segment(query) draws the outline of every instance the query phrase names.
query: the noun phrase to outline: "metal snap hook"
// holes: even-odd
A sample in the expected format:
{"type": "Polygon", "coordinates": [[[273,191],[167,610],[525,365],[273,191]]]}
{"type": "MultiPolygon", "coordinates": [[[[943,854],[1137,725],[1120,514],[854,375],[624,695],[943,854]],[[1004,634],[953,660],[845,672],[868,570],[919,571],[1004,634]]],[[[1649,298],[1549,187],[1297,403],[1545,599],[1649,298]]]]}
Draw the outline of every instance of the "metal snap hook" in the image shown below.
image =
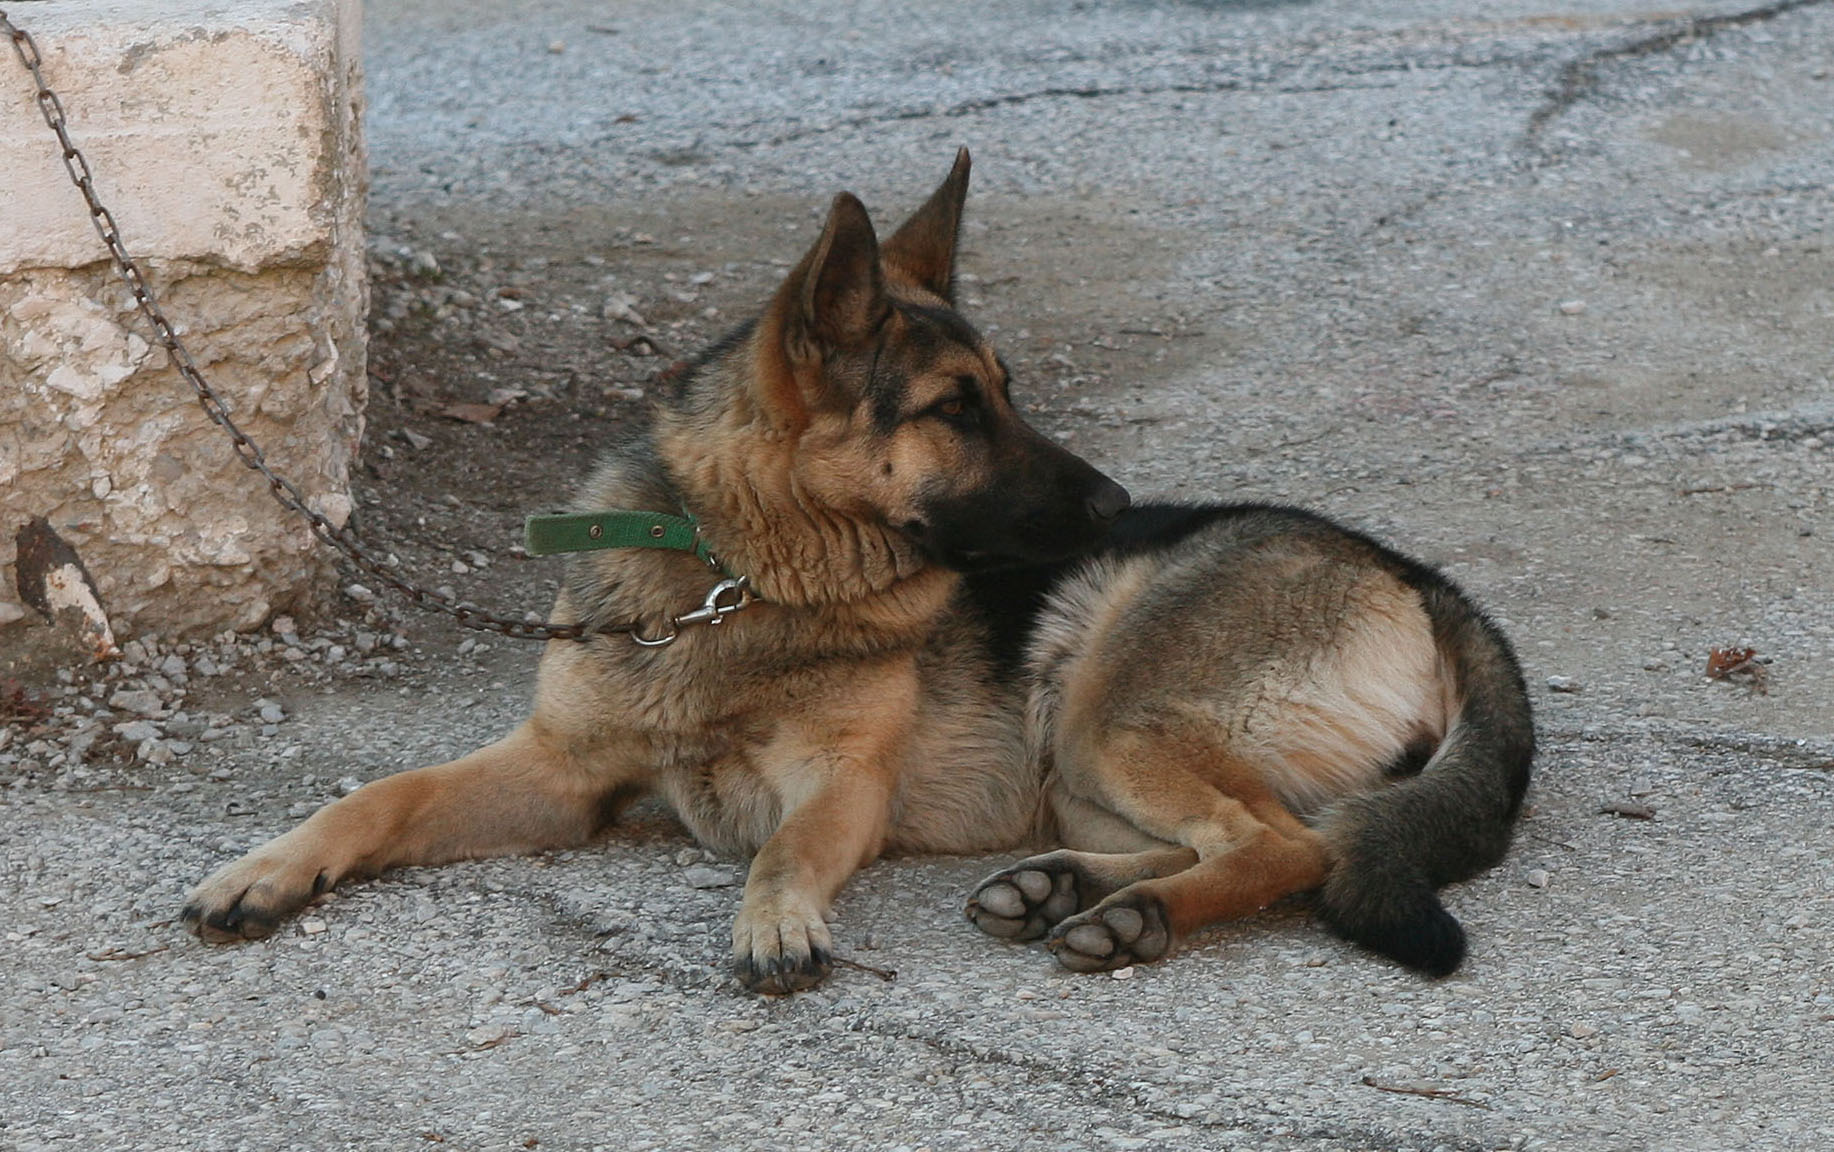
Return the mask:
{"type": "Polygon", "coordinates": [[[644,636],[633,628],[628,634],[631,640],[637,645],[648,648],[658,648],[670,645],[679,637],[680,632],[678,627],[671,626],[670,630],[664,634],[653,638],[644,636]]]}
{"type": "Polygon", "coordinates": [[[718,624],[728,615],[745,609],[752,602],[745,577],[723,579],[712,587],[700,607],[675,619],[674,623],[679,626],[701,623],[718,624]]]}

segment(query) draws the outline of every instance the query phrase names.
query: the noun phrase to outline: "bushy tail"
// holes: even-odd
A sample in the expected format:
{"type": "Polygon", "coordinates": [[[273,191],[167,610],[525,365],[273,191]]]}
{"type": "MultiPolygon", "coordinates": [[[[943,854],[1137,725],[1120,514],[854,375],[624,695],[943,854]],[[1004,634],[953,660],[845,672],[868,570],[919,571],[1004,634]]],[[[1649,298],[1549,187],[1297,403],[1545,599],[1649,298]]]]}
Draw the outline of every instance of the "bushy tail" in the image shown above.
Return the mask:
{"type": "Polygon", "coordinates": [[[1447,976],[1460,965],[1466,950],[1465,932],[1439,901],[1436,889],[1492,867],[1505,856],[1528,783],[1535,741],[1532,718],[1521,671],[1503,634],[1453,587],[1435,580],[1420,589],[1444,666],[1453,680],[1455,711],[1447,734],[1419,774],[1334,807],[1320,824],[1336,860],[1320,897],[1320,917],[1335,933],[1433,977],[1447,976]]]}

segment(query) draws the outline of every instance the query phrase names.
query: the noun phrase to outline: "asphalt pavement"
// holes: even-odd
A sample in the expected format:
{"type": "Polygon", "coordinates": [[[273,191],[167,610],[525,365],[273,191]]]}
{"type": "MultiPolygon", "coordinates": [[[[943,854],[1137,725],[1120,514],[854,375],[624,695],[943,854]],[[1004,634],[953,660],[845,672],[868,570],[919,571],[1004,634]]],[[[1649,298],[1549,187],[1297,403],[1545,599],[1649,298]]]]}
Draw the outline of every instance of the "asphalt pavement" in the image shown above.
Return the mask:
{"type": "Polygon", "coordinates": [[[656,811],[593,850],[408,873],[342,892],[269,942],[205,947],[170,922],[191,882],[361,778],[465,752],[521,715],[532,652],[499,650],[463,683],[411,670],[376,687],[333,680],[188,759],[94,779],[12,766],[1,780],[0,1149],[233,1149],[1694,1149],[1834,1147],[1834,502],[1834,3],[1704,4],[1063,0],[926,4],[370,0],[366,33],[374,212],[666,219],[673,209],[757,238],[761,259],[793,258],[832,193],[850,187],[874,206],[914,204],[964,143],[976,153],[969,286],[997,338],[1060,361],[1036,417],[1138,493],[1286,500],[1329,511],[1444,566],[1505,622],[1527,665],[1543,736],[1530,810],[1507,862],[1447,896],[1473,940],[1464,970],[1429,983],[1329,939],[1296,907],[1206,934],[1165,964],[1095,977],[1062,973],[1045,952],[979,937],[959,906],[998,858],[883,860],[850,884],[836,908],[841,967],[823,988],[783,1001],[749,997],[723,968],[743,864],[707,858],[656,811]]]}

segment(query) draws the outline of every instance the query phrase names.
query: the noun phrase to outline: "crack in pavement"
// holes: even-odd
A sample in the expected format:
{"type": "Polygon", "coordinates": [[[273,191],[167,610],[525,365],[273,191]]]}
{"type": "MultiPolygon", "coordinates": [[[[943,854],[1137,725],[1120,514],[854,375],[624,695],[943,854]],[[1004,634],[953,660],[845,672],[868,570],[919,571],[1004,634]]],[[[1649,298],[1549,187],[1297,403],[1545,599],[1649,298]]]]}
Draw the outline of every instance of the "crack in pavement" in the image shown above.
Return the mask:
{"type": "Polygon", "coordinates": [[[1147,97],[1168,94],[1217,94],[1233,92],[1272,94],[1303,94],[1396,88],[1399,84],[1323,84],[1311,86],[1266,87],[1247,81],[1225,80],[1203,84],[1172,84],[1156,86],[1117,86],[1055,87],[983,97],[940,108],[904,109],[853,117],[826,125],[814,126],[777,135],[762,141],[736,141],[734,146],[747,147],[760,143],[772,147],[840,130],[924,119],[954,119],[994,109],[1053,99],[1098,99],[1119,96],[1147,97]]]}
{"type": "Polygon", "coordinates": [[[1682,720],[1649,721],[1640,726],[1610,723],[1561,724],[1557,722],[1542,723],[1538,733],[1550,742],[1569,741],[1578,744],[1627,744],[1654,740],[1677,751],[1700,751],[1752,757],[1782,769],[1812,773],[1834,772],[1834,742],[1783,737],[1745,730],[1730,730],[1682,720]]]}
{"type": "MultiPolygon", "coordinates": [[[[1401,87],[1401,82],[1375,83],[1353,80],[1299,84],[1275,77],[1158,84],[1056,86],[980,97],[941,107],[908,108],[859,115],[828,124],[797,129],[759,141],[735,141],[736,146],[779,145],[844,129],[924,119],[954,119],[993,109],[1049,100],[1095,99],[1185,94],[1206,95],[1232,93],[1279,95],[1385,90],[1401,87]]],[[[1532,65],[1543,53],[1532,50],[1501,50],[1492,55],[1431,61],[1404,59],[1329,67],[1325,70],[1347,77],[1391,74],[1410,75],[1532,65]]],[[[1316,65],[1310,60],[1278,70],[1286,76],[1316,65]]],[[[741,133],[757,125],[745,125],[741,133]]]]}
{"type": "MultiPolygon", "coordinates": [[[[1141,1099],[1140,1087],[1175,1091],[1174,1086],[1149,1080],[1123,1078],[1124,1071],[1017,1050],[992,1041],[975,1041],[926,1032],[881,1016],[867,1004],[845,1017],[847,1031],[891,1041],[917,1043],[958,1064],[1012,1068],[1068,1093],[1098,1100],[1118,1119],[1133,1117],[1160,1127],[1184,1127],[1212,1135],[1255,1136],[1308,1148],[1326,1140],[1336,1146],[1382,1152],[1414,1146],[1433,1146],[1461,1152],[1483,1152],[1487,1145],[1477,1141],[1449,1141],[1444,1135],[1410,1131],[1398,1134],[1351,1123],[1331,1123],[1263,1109],[1258,1114],[1245,1099],[1219,1101],[1215,1112],[1233,1106],[1239,1114],[1211,1119],[1184,1115],[1141,1099]]],[[[681,991],[749,1004],[758,998],[740,987],[724,964],[698,964],[681,958],[678,940],[661,947],[641,947],[625,954],[605,954],[592,944],[581,949],[582,986],[609,978],[653,980],[681,991]]],[[[605,935],[589,918],[565,903],[547,886],[531,885],[518,893],[550,915],[557,927],[597,939],[605,935]]],[[[791,997],[782,1004],[789,1014],[814,1013],[823,1020],[830,1017],[828,1006],[791,997]]]]}
{"type": "Polygon", "coordinates": [[[1370,1152],[1421,1146],[1450,1149],[1456,1152],[1482,1152],[1490,1146],[1475,1140],[1452,1141],[1442,1134],[1410,1132],[1400,1137],[1357,1125],[1308,1122],[1297,1117],[1268,1112],[1260,1125],[1249,1118],[1209,1120],[1185,1116],[1141,1101],[1132,1084],[1116,1084],[1108,1073],[1077,1064],[1053,1061],[991,1045],[982,1045],[882,1023],[863,1013],[850,1022],[850,1030],[887,1038],[913,1041],[951,1059],[983,1065],[998,1065],[1037,1075],[1069,1091],[1077,1087],[1106,1104],[1116,1115],[1140,1117],[1172,1127],[1187,1127],[1217,1134],[1253,1135],[1289,1142],[1297,1147],[1315,1147],[1319,1139],[1370,1152]]]}
{"type": "Polygon", "coordinates": [[[1830,0],[1774,0],[1769,4],[1736,12],[1700,17],[1683,17],[1653,33],[1622,44],[1595,50],[1564,64],[1556,78],[1555,85],[1542,104],[1531,113],[1520,145],[1532,155],[1541,153],[1540,138],[1548,126],[1597,90],[1600,69],[1608,63],[1663,53],[1679,45],[1711,37],[1724,30],[1765,22],[1793,12],[1825,4],[1830,0]]]}
{"type": "Polygon", "coordinates": [[[1522,446],[1519,453],[1526,458],[1565,456],[1580,448],[1634,449],[1643,446],[1735,434],[1748,441],[1775,444],[1795,443],[1811,438],[1826,438],[1834,433],[1834,405],[1812,399],[1783,409],[1767,409],[1714,418],[1656,423],[1635,430],[1609,429],[1570,435],[1545,437],[1522,446]]]}

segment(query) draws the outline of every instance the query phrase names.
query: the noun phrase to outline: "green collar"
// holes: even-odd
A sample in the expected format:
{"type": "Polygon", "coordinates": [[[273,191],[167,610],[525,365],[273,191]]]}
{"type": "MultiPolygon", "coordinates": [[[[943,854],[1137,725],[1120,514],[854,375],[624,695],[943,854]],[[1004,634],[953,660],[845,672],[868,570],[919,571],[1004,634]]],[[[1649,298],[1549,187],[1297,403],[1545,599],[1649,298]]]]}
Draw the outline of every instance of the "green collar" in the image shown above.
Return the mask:
{"type": "Polygon", "coordinates": [[[731,577],[709,546],[702,540],[697,521],[691,516],[624,510],[607,510],[599,512],[529,516],[525,523],[526,551],[533,556],[616,548],[654,548],[690,552],[715,569],[731,577]]]}

